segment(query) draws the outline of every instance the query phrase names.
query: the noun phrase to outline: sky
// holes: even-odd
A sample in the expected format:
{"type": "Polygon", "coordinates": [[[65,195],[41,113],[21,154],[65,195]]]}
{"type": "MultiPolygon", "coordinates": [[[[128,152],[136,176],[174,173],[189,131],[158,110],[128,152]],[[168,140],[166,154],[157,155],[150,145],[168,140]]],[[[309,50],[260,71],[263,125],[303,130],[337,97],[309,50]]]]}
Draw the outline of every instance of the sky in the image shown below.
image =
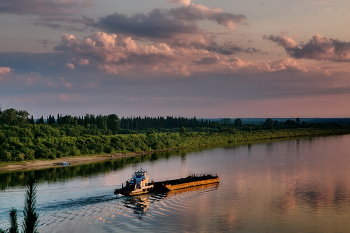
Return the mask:
{"type": "Polygon", "coordinates": [[[0,104],[3,110],[11,108],[25,110],[36,117],[60,114],[77,116],[88,114],[116,114],[120,117],[141,116],[163,116],[209,118],[236,118],[259,117],[263,118],[350,117],[350,33],[348,26],[350,19],[350,1],[343,0],[175,0],[0,0],[0,104]]]}

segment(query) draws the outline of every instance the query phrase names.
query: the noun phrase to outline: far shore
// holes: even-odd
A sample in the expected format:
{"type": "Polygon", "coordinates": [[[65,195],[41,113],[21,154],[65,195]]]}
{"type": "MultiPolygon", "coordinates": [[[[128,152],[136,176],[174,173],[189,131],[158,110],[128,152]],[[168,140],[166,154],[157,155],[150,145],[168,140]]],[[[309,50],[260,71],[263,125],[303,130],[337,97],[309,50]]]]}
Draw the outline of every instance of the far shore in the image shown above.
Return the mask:
{"type": "MultiPolygon", "coordinates": [[[[119,153],[96,155],[86,155],[65,157],[59,158],[52,160],[37,160],[14,162],[10,162],[0,163],[0,172],[20,171],[27,170],[35,170],[63,166],[58,163],[65,162],[70,163],[69,167],[70,166],[93,163],[98,162],[117,159],[143,155],[160,152],[175,150],[181,149],[185,149],[186,147],[182,148],[173,148],[165,149],[154,151],[130,152],[126,153],[119,153]]],[[[256,141],[279,140],[283,140],[293,138],[302,137],[306,136],[289,136],[283,137],[267,139],[258,139],[246,141],[236,142],[237,143],[244,143],[256,141]]],[[[221,143],[215,144],[206,144],[201,146],[218,145],[221,143]]],[[[199,145],[192,147],[200,147],[199,145]]],[[[312,136],[318,136],[314,135],[312,136]]],[[[323,135],[318,135],[319,136],[323,135]]]]}
{"type": "Polygon", "coordinates": [[[9,163],[9,164],[0,165],[0,172],[5,171],[9,171],[32,170],[48,168],[55,167],[63,166],[57,163],[64,162],[68,162],[72,165],[78,165],[91,163],[103,161],[116,159],[137,156],[152,153],[155,151],[148,151],[150,152],[128,153],[119,153],[99,155],[84,156],[64,157],[52,160],[40,160],[26,161],[9,163]]]}

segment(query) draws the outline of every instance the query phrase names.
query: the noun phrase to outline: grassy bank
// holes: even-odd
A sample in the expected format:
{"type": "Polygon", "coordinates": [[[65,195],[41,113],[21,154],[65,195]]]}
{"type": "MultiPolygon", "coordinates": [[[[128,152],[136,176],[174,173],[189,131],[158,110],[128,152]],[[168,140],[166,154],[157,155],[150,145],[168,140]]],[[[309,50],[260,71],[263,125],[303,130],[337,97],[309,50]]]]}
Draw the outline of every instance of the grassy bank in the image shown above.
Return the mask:
{"type": "Polygon", "coordinates": [[[304,128],[269,130],[243,131],[235,129],[215,133],[213,132],[193,132],[171,133],[128,134],[118,135],[106,135],[96,136],[90,135],[74,137],[68,136],[27,137],[7,137],[5,141],[0,148],[1,164],[6,165],[12,162],[29,161],[37,159],[46,160],[50,160],[72,156],[81,156],[105,154],[127,154],[167,150],[174,149],[231,143],[240,142],[283,138],[346,134],[350,132],[350,127],[339,127],[337,128],[304,128]]]}

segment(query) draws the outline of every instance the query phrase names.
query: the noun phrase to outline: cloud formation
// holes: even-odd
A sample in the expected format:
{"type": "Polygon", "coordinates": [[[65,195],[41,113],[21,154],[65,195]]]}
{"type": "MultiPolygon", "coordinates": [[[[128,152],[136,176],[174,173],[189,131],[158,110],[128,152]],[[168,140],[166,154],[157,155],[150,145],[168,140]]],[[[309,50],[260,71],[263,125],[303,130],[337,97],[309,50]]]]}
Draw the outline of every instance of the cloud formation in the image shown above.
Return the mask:
{"type": "MultiPolygon", "coordinates": [[[[96,32],[89,37],[79,40],[72,35],[64,34],[60,45],[56,47],[56,50],[70,52],[82,58],[77,64],[91,64],[86,61],[94,60],[93,64],[97,64],[98,68],[112,74],[123,72],[133,73],[137,75],[148,73],[154,73],[159,75],[164,73],[182,75],[188,75],[196,73],[208,72],[229,73],[245,73],[274,72],[287,69],[295,69],[304,72],[308,72],[311,67],[301,66],[292,58],[287,59],[257,64],[249,62],[245,62],[237,57],[232,59],[224,55],[215,55],[215,53],[199,52],[195,49],[190,49],[184,50],[169,46],[163,43],[155,43],[148,45],[142,45],[138,44],[131,37],[119,36],[115,34],[109,34],[102,32],[96,32]]],[[[317,70],[312,67],[311,70],[317,70]]]]}
{"type": "Polygon", "coordinates": [[[80,12],[82,9],[93,5],[90,0],[2,0],[0,3],[0,13],[19,14],[47,15],[51,16],[52,15],[71,15],[80,12]]]}
{"type": "Polygon", "coordinates": [[[172,8],[166,13],[170,16],[175,19],[187,21],[195,21],[207,19],[208,20],[214,21],[219,24],[224,26],[229,29],[235,29],[237,24],[240,24],[245,22],[247,18],[243,14],[237,15],[223,12],[220,8],[213,9],[209,9],[208,7],[201,5],[190,4],[179,8],[172,8]]]}
{"type": "Polygon", "coordinates": [[[75,68],[74,64],[70,63],[66,63],[66,65],[65,66],[70,69],[72,70],[76,69],[75,68]]]}
{"type": "Polygon", "coordinates": [[[103,17],[94,26],[112,33],[122,33],[144,37],[155,38],[167,38],[171,37],[175,34],[188,33],[196,33],[199,29],[197,25],[193,22],[176,19],[172,19],[158,9],[156,9],[147,14],[136,14],[130,17],[126,15],[117,13],[103,17]]]}
{"type": "Polygon", "coordinates": [[[174,4],[180,4],[186,6],[190,5],[191,1],[192,0],[168,0],[167,2],[174,4]]]}
{"type": "Polygon", "coordinates": [[[78,62],[79,65],[88,65],[89,64],[89,60],[85,59],[80,59],[78,62]]]}
{"type": "Polygon", "coordinates": [[[244,24],[247,18],[243,15],[237,15],[224,12],[220,8],[210,9],[206,6],[191,4],[190,1],[174,0],[168,2],[181,4],[181,7],[166,9],[155,9],[146,14],[140,13],[129,16],[123,14],[115,13],[101,18],[95,23],[90,23],[90,25],[113,34],[124,35],[165,44],[170,47],[176,48],[180,48],[184,50],[197,50],[197,52],[204,52],[202,50],[219,54],[228,55],[240,53],[256,53],[261,51],[253,47],[248,47],[240,46],[232,41],[221,42],[219,43],[216,33],[200,28],[197,22],[203,20],[208,20],[224,26],[228,29],[235,29],[238,24],[244,24]]]}
{"type": "Polygon", "coordinates": [[[115,13],[101,18],[94,26],[112,33],[126,33],[139,36],[143,36],[153,38],[167,38],[172,37],[176,34],[190,34],[197,33],[201,30],[195,22],[201,20],[208,20],[216,22],[216,23],[224,26],[229,29],[235,29],[237,25],[245,22],[247,18],[243,15],[237,15],[230,13],[224,13],[220,8],[210,9],[204,5],[187,4],[191,1],[181,1],[177,0],[172,2],[180,3],[184,5],[178,8],[164,9],[155,9],[146,14],[137,13],[131,16],[127,16],[119,13],[115,13]]]}
{"type": "Polygon", "coordinates": [[[166,41],[171,47],[178,47],[183,49],[198,50],[204,50],[208,52],[211,52],[224,55],[229,55],[241,53],[258,53],[261,51],[253,47],[243,47],[234,43],[235,42],[229,41],[220,44],[217,41],[217,35],[210,33],[200,33],[193,35],[189,35],[179,36],[171,40],[166,41]]]}
{"type": "Polygon", "coordinates": [[[0,75],[5,75],[13,71],[14,70],[9,67],[0,67],[0,75]]]}
{"type": "Polygon", "coordinates": [[[291,38],[283,36],[277,36],[269,35],[271,36],[264,35],[263,39],[272,41],[283,47],[290,56],[294,58],[300,59],[300,58],[320,60],[325,60],[337,62],[350,62],[350,42],[347,42],[332,38],[327,38],[317,34],[306,43],[300,43],[299,45],[291,38]]]}

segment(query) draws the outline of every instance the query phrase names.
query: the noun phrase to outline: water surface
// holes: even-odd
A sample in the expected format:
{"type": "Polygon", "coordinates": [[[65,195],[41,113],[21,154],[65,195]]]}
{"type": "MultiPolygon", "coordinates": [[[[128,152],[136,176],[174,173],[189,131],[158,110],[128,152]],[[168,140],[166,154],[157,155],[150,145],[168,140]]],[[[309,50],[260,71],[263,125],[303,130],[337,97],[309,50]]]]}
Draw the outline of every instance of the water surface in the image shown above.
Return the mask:
{"type": "Polygon", "coordinates": [[[350,135],[312,138],[265,142],[247,145],[229,146],[189,152],[173,152],[79,166],[48,169],[32,172],[19,172],[8,174],[0,174],[1,181],[0,202],[0,226],[4,228],[8,227],[8,213],[12,206],[19,210],[19,220],[21,220],[24,201],[24,181],[26,176],[34,175],[38,180],[37,208],[40,216],[39,232],[85,232],[243,232],[350,232],[349,218],[350,214],[350,135]],[[214,173],[220,175],[220,183],[176,192],[150,194],[133,197],[116,197],[113,193],[141,164],[155,181],[180,178],[192,174],[214,173]]]}

